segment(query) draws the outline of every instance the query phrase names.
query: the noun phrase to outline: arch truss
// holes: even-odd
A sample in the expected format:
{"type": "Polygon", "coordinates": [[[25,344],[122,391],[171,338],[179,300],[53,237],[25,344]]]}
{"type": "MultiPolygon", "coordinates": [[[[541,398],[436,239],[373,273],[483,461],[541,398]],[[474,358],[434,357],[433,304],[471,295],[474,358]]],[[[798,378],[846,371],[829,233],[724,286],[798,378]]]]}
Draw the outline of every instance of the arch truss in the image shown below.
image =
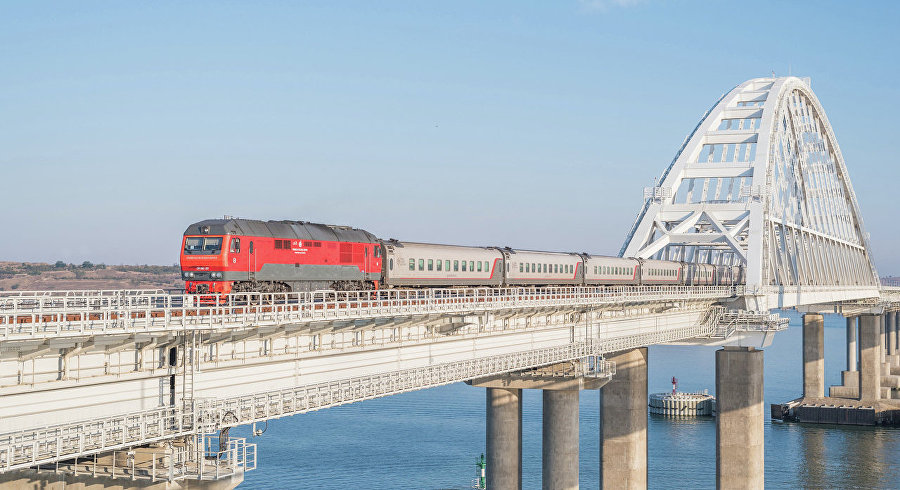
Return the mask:
{"type": "Polygon", "coordinates": [[[722,97],[703,117],[655,186],[644,190],[645,203],[619,255],[623,256],[746,266],[747,286],[877,286],[878,276],[869,253],[868,240],[844,161],[825,112],[811,89],[809,79],[786,77],[753,79],[743,83],[722,97]]]}

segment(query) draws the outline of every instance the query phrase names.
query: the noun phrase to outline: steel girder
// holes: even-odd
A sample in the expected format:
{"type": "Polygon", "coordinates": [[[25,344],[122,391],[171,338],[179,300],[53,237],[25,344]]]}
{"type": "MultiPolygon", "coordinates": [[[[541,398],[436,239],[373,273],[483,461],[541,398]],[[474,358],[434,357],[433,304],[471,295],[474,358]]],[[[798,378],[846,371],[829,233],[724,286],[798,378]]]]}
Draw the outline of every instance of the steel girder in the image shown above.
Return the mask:
{"type": "Polygon", "coordinates": [[[720,98],[701,119],[654,187],[644,189],[644,204],[620,252],[620,256],[746,266],[747,288],[765,286],[878,286],[878,275],[870,256],[868,238],[838,143],[823,109],[810,86],[809,78],[784,77],[754,79],[744,82],[720,98]]]}

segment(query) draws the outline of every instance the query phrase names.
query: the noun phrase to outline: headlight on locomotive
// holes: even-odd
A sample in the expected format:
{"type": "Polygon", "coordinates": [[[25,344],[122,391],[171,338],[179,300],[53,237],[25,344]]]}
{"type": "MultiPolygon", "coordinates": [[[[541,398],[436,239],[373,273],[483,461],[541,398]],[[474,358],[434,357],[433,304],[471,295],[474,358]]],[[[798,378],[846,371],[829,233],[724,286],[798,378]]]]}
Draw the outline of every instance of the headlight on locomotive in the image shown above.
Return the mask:
{"type": "Polygon", "coordinates": [[[194,273],[192,272],[184,272],[183,275],[184,278],[187,279],[194,277],[194,273]]]}
{"type": "Polygon", "coordinates": [[[211,274],[211,278],[216,279],[221,279],[222,277],[222,272],[212,272],[211,274]]]}

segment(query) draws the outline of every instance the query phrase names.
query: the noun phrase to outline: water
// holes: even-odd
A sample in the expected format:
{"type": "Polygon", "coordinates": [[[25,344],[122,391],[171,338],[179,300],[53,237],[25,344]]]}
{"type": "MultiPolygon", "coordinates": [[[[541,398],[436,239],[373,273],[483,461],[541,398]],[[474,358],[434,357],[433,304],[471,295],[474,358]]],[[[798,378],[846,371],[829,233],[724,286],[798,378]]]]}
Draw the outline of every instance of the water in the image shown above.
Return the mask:
{"type": "MultiPolygon", "coordinates": [[[[271,421],[265,434],[251,439],[259,445],[259,469],[248,474],[242,489],[314,488],[333,489],[358,488],[468,488],[475,475],[475,460],[484,450],[484,389],[457,384],[271,421]]],[[[768,418],[769,403],[789,401],[801,394],[801,332],[799,315],[783,312],[792,319],[790,329],[776,335],[773,345],[765,349],[766,455],[766,488],[897,488],[900,475],[900,431],[893,429],[772,423],[768,418]]],[[[710,418],[675,420],[651,415],[648,426],[650,488],[715,488],[715,420],[710,418]]],[[[715,390],[714,348],[670,346],[654,346],[649,353],[650,392],[670,391],[670,377],[678,377],[681,391],[715,390]]],[[[541,488],[541,392],[525,389],[523,407],[523,482],[525,489],[541,488]]],[[[582,392],[580,407],[580,481],[583,488],[597,488],[599,472],[598,420],[599,398],[596,392],[582,392]]],[[[845,365],[845,323],[841,316],[826,316],[826,384],[839,384],[841,371],[845,365]]],[[[232,435],[249,436],[249,430],[244,427],[232,431],[232,435]]]]}

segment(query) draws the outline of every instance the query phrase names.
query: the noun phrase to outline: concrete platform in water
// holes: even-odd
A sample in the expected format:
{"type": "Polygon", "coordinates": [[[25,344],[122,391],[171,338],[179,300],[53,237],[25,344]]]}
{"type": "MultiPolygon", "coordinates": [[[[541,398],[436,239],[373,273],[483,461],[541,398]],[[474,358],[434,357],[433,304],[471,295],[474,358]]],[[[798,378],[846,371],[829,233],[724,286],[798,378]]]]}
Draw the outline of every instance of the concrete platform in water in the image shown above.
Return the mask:
{"type": "Polygon", "coordinates": [[[649,395],[649,412],[660,415],[680,417],[712,416],[715,411],[715,398],[707,393],[686,393],[677,392],[673,393],[654,393],[649,395]]]}
{"type": "Polygon", "coordinates": [[[891,400],[863,401],[841,398],[828,397],[824,398],[799,398],[782,404],[771,404],[771,416],[773,420],[811,423],[872,426],[877,425],[900,426],[900,400],[891,400]]]}

